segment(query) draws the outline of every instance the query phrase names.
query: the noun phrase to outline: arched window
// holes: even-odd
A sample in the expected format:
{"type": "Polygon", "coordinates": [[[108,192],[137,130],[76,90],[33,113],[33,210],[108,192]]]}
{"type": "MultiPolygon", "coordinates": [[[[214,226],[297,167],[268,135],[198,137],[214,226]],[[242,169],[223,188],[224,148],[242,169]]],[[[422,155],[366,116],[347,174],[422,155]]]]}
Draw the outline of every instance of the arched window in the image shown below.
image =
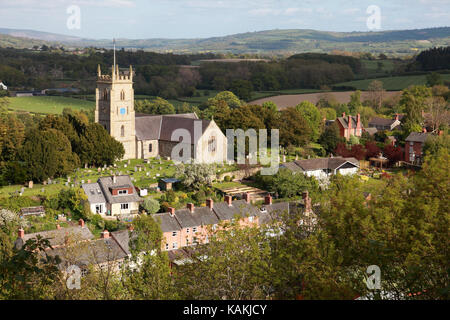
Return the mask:
{"type": "Polygon", "coordinates": [[[213,135],[208,141],[208,151],[211,152],[215,152],[216,150],[216,139],[213,135]]]}
{"type": "Polygon", "coordinates": [[[108,100],[108,92],[106,88],[103,93],[103,100],[108,100]]]}
{"type": "Polygon", "coordinates": [[[123,125],[121,127],[121,137],[124,137],[125,135],[125,129],[123,125]]]}
{"type": "Polygon", "coordinates": [[[124,101],[125,99],[125,94],[124,90],[122,90],[120,96],[121,101],[124,101]]]}

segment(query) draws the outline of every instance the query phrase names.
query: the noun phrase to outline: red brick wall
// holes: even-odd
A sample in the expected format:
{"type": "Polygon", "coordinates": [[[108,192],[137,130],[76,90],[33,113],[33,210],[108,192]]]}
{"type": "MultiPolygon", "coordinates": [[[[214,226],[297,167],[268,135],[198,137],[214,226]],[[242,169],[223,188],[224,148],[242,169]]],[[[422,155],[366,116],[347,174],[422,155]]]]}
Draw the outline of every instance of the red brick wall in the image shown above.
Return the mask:
{"type": "Polygon", "coordinates": [[[111,193],[115,196],[118,195],[118,191],[121,190],[128,190],[128,194],[133,194],[133,188],[132,187],[128,188],[114,189],[113,188],[111,193]]]}
{"type": "Polygon", "coordinates": [[[410,142],[408,141],[406,141],[405,146],[405,160],[406,162],[410,162],[409,156],[410,154],[410,148],[412,147],[413,150],[416,158],[420,156],[422,156],[422,143],[420,142],[414,142],[413,146],[410,146],[410,142]]]}

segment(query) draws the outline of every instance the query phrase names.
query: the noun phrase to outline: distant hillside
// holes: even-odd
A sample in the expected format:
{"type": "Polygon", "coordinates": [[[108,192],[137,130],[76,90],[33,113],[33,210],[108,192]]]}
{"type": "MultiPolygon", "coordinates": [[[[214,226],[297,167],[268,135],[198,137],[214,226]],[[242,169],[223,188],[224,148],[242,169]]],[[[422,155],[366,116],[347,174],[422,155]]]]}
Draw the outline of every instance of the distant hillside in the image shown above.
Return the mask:
{"type": "MultiPolygon", "coordinates": [[[[450,46],[450,27],[409,30],[373,32],[332,32],[296,29],[288,30],[273,30],[238,34],[221,37],[216,37],[201,39],[118,39],[116,44],[120,47],[149,50],[163,52],[190,53],[204,52],[259,53],[289,54],[307,52],[330,52],[334,50],[351,51],[365,51],[374,53],[403,54],[411,54],[435,46],[450,46]]],[[[110,39],[95,40],[30,30],[0,29],[0,34],[5,34],[15,39],[24,38],[62,43],[66,46],[79,47],[87,47],[91,46],[109,48],[113,45],[110,39]]],[[[5,46],[1,40],[0,45],[5,46]]]]}

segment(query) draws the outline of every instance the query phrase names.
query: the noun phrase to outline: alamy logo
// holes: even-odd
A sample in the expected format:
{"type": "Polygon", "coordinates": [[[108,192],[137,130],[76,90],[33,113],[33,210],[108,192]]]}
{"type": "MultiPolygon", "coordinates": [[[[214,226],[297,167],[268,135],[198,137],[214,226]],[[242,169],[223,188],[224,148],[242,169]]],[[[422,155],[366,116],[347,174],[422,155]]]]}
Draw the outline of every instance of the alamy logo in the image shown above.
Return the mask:
{"type": "Polygon", "coordinates": [[[367,19],[366,24],[368,29],[371,30],[377,30],[381,29],[381,10],[379,6],[375,5],[371,5],[367,8],[366,13],[370,15],[367,19]]]}
{"type": "Polygon", "coordinates": [[[380,290],[381,288],[381,271],[378,265],[372,265],[367,268],[366,273],[369,275],[366,280],[366,284],[368,289],[371,290],[380,290]]]}
{"type": "Polygon", "coordinates": [[[66,13],[70,15],[67,20],[66,24],[68,29],[71,30],[77,29],[78,31],[81,27],[81,10],[79,6],[75,5],[72,5],[67,8],[66,13]]]}
{"type": "Polygon", "coordinates": [[[188,163],[194,162],[195,163],[235,163],[235,150],[237,151],[236,158],[236,164],[258,164],[258,158],[260,164],[264,166],[261,170],[261,175],[273,175],[278,172],[280,159],[279,156],[279,129],[272,129],[270,132],[271,141],[270,150],[270,156],[268,153],[268,130],[264,129],[260,129],[257,135],[256,129],[249,129],[245,131],[242,129],[226,129],[226,139],[218,127],[209,127],[204,131],[202,119],[194,121],[194,128],[193,133],[186,129],[177,129],[172,132],[171,141],[179,141],[172,149],[171,159],[177,162],[188,163]],[[248,137],[248,153],[246,153],[246,140],[248,137]]]}
{"type": "Polygon", "coordinates": [[[77,289],[81,289],[81,270],[78,266],[74,265],[70,265],[67,270],[67,274],[70,275],[67,280],[66,283],[68,289],[70,290],[77,289]]]}

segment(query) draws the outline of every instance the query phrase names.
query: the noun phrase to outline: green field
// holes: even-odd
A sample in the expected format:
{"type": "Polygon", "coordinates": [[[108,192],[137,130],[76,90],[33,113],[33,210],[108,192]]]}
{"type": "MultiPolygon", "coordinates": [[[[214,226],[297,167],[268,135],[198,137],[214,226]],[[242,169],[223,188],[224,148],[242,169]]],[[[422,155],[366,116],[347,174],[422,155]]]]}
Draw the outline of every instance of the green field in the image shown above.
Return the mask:
{"type": "MultiPolygon", "coordinates": [[[[354,87],[359,90],[367,90],[368,86],[372,81],[377,80],[383,82],[384,89],[393,91],[402,90],[412,85],[426,85],[426,75],[412,75],[410,76],[403,76],[389,77],[373,79],[369,79],[352,81],[336,84],[336,86],[350,86],[354,87]]],[[[441,74],[443,81],[450,81],[450,74],[441,74]]]]}
{"type": "Polygon", "coordinates": [[[31,97],[16,97],[10,98],[10,104],[8,109],[12,111],[22,111],[34,113],[39,114],[61,114],[64,108],[70,108],[73,110],[87,110],[95,108],[95,102],[88,101],[80,99],[69,98],[56,96],[35,96],[31,97]]]}

